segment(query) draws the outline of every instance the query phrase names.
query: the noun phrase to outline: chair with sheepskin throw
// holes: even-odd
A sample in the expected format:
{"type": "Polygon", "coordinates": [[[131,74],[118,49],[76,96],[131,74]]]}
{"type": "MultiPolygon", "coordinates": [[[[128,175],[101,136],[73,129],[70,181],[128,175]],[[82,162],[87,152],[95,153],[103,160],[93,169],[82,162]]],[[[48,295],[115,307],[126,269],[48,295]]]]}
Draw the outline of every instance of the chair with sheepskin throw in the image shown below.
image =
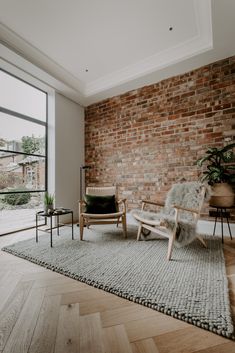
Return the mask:
{"type": "Polygon", "coordinates": [[[173,248],[173,244],[179,247],[189,244],[196,238],[206,247],[207,245],[201,236],[196,233],[196,227],[205,198],[206,193],[209,198],[209,189],[204,184],[197,182],[183,182],[185,183],[174,184],[167,195],[165,204],[149,201],[142,201],[142,206],[141,210],[134,210],[131,212],[134,218],[139,222],[139,226],[137,236],[137,240],[139,240],[142,233],[147,230],[161,236],[168,238],[168,246],[167,259],[170,260],[171,258],[173,248]],[[162,207],[162,211],[158,213],[144,211],[145,206],[149,204],[162,207]]]}
{"type": "Polygon", "coordinates": [[[126,218],[126,199],[118,200],[117,191],[117,186],[111,186],[109,187],[87,187],[86,190],[85,200],[79,201],[79,217],[80,235],[80,239],[83,240],[83,232],[84,226],[96,225],[101,224],[116,224],[118,227],[119,221],[122,223],[124,236],[127,237],[126,218]]]}

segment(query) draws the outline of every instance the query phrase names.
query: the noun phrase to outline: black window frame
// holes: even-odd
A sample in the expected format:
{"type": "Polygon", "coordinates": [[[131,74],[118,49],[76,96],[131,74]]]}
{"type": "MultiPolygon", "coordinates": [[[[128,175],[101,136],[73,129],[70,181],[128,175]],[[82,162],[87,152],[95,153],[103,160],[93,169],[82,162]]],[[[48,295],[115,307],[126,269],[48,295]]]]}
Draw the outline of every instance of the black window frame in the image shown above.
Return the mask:
{"type": "MultiPolygon", "coordinates": [[[[0,152],[11,153],[18,155],[32,156],[44,158],[45,160],[45,186],[43,190],[37,190],[11,191],[7,191],[1,192],[0,190],[0,195],[12,194],[27,193],[44,193],[48,191],[48,93],[45,91],[32,84],[5,70],[0,67],[0,71],[1,71],[30,86],[42,92],[46,95],[46,122],[29,116],[10,109],[5,108],[0,105],[0,112],[10,115],[16,118],[31,122],[45,127],[45,154],[28,153],[0,148],[0,152]]],[[[0,237],[9,234],[14,233],[25,230],[35,228],[36,226],[31,226],[23,229],[19,229],[5,233],[0,233],[0,237]]]]}

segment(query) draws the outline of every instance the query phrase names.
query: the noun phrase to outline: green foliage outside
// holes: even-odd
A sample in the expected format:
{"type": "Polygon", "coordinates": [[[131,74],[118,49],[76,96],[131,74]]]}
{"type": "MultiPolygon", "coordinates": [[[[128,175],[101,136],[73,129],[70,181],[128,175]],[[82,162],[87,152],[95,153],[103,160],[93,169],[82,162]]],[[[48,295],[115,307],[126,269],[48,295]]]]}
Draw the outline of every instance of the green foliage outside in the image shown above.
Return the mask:
{"type": "Polygon", "coordinates": [[[32,137],[28,136],[23,136],[22,139],[22,146],[23,152],[30,154],[33,154],[37,152],[40,152],[40,143],[38,139],[33,136],[32,137]]]}
{"type": "Polygon", "coordinates": [[[16,205],[22,205],[26,204],[30,201],[31,197],[31,194],[29,193],[15,193],[11,194],[6,194],[4,197],[3,201],[8,204],[11,205],[15,206],[16,205]]]}

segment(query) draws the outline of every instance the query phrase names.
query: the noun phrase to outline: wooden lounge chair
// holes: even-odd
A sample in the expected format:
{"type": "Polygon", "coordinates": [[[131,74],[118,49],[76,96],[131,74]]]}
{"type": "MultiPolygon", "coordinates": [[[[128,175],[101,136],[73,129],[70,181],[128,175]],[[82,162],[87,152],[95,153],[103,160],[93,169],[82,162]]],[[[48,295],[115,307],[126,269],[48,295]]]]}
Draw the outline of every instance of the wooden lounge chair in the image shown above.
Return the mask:
{"type": "Polygon", "coordinates": [[[87,213],[85,210],[86,203],[85,200],[79,200],[79,217],[80,235],[80,239],[83,240],[83,234],[84,226],[90,227],[88,226],[92,225],[116,224],[118,226],[119,222],[123,223],[122,224],[124,236],[127,237],[126,216],[126,199],[118,200],[117,193],[117,189],[116,185],[111,187],[86,187],[86,195],[99,196],[111,196],[115,195],[117,206],[117,212],[108,213],[102,214],[104,213],[87,213]]]}

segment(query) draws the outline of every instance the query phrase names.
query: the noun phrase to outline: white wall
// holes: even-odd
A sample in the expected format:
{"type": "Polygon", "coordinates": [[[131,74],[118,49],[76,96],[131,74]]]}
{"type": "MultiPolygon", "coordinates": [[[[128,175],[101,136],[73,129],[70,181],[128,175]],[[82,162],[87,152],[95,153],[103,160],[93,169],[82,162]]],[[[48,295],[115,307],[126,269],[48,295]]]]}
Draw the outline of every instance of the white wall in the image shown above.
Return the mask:
{"type": "Polygon", "coordinates": [[[79,193],[79,177],[80,165],[84,163],[84,108],[65,97],[57,93],[55,95],[55,202],[57,207],[64,207],[73,209],[74,213],[74,219],[77,220],[79,193]]]}

